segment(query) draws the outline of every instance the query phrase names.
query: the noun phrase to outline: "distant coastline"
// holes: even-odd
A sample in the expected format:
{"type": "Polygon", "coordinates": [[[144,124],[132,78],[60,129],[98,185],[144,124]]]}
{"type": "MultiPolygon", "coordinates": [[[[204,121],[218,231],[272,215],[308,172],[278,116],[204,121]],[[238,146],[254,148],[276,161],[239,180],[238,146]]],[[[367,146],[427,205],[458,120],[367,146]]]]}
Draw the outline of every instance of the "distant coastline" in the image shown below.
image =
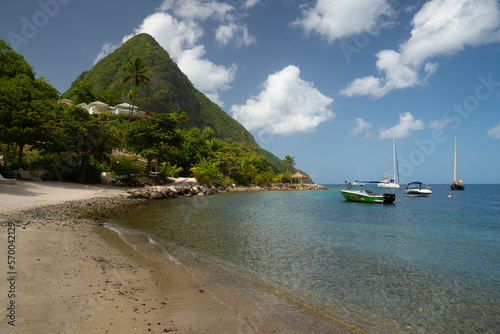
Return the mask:
{"type": "Polygon", "coordinates": [[[244,187],[242,186],[209,186],[196,183],[192,183],[190,184],[182,185],[178,186],[172,185],[146,187],[142,188],[137,188],[126,191],[133,198],[158,199],[173,198],[186,196],[187,197],[195,196],[212,195],[221,192],[242,192],[265,191],[284,191],[307,190],[328,190],[328,188],[322,185],[310,184],[276,183],[244,187]]]}

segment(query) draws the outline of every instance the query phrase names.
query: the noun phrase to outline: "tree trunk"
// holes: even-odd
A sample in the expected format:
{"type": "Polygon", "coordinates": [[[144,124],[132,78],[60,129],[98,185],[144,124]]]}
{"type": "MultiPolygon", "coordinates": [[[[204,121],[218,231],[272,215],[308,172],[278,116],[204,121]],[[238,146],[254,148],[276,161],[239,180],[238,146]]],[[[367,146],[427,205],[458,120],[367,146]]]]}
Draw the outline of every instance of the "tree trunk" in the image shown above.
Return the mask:
{"type": "Polygon", "coordinates": [[[19,145],[18,160],[17,177],[17,179],[20,179],[21,177],[20,171],[22,168],[22,163],[23,151],[24,145],[22,144],[19,145]]]}
{"type": "Polygon", "coordinates": [[[81,184],[85,184],[86,168],[87,170],[88,161],[88,157],[82,157],[81,164],[81,169],[80,182],[81,184]]]}
{"type": "Polygon", "coordinates": [[[127,125],[127,129],[123,139],[121,147],[121,151],[123,151],[124,147],[124,146],[129,129],[130,125],[131,117],[133,113],[135,103],[135,99],[136,91],[135,93],[136,87],[134,83],[133,94],[134,94],[132,102],[131,109],[129,112],[129,115],[127,125]]]}
{"type": "Polygon", "coordinates": [[[146,172],[146,176],[149,176],[150,175],[151,165],[151,161],[152,159],[148,157],[147,159],[146,172]]]}
{"type": "MultiPolygon", "coordinates": [[[[165,161],[165,166],[161,172],[159,174],[163,176],[165,176],[165,173],[167,168],[167,164],[165,161]]],[[[157,164],[161,165],[159,160],[158,159],[157,164]]]]}

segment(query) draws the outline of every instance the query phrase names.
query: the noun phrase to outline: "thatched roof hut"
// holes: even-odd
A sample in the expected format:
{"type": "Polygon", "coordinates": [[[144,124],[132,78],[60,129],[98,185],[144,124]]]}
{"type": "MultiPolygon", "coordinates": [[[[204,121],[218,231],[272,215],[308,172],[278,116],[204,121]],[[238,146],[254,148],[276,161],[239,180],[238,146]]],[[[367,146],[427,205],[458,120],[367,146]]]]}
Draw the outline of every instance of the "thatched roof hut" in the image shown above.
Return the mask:
{"type": "Polygon", "coordinates": [[[302,183],[302,179],[307,178],[308,178],[308,176],[300,173],[298,172],[294,174],[290,177],[293,179],[301,179],[301,183],[302,183]]]}

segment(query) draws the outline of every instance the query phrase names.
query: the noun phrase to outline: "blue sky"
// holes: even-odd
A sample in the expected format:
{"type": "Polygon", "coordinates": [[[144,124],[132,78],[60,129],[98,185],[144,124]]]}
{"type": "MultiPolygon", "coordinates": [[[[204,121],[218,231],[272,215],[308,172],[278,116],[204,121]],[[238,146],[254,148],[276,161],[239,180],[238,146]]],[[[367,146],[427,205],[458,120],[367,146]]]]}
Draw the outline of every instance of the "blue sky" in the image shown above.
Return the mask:
{"type": "Polygon", "coordinates": [[[357,164],[363,179],[378,180],[384,175],[387,155],[392,156],[392,138],[396,138],[397,152],[402,182],[449,183],[453,177],[454,133],[458,133],[459,177],[465,183],[500,183],[500,19],[500,6],[497,0],[418,0],[414,1],[378,0],[323,0],[307,1],[289,0],[203,1],[199,0],[113,1],[44,0],[36,1],[0,0],[0,35],[27,59],[38,75],[47,78],[62,94],[78,76],[131,37],[142,32],[150,33],[169,53],[198,89],[203,92],[250,131],[261,146],[282,158],[288,154],[295,157],[297,167],[309,173],[317,183],[338,183],[355,178],[357,164]]]}

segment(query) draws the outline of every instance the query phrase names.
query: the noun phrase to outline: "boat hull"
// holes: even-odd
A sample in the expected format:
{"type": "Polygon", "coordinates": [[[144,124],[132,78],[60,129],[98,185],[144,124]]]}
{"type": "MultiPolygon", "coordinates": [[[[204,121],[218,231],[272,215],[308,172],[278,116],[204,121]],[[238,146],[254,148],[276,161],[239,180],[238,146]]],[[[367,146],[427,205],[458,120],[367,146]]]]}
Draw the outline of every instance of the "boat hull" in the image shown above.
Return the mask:
{"type": "Polygon", "coordinates": [[[451,190],[464,190],[465,188],[466,187],[462,184],[455,183],[451,184],[450,185],[451,190]]]}
{"type": "Polygon", "coordinates": [[[414,197],[425,197],[429,196],[432,192],[431,190],[425,189],[420,190],[416,189],[418,190],[405,190],[404,194],[405,196],[414,197]]]}
{"type": "Polygon", "coordinates": [[[395,198],[395,194],[379,194],[367,193],[364,191],[342,190],[340,191],[344,198],[348,201],[367,203],[382,203],[389,204],[394,202],[395,198]]]}
{"type": "Polygon", "coordinates": [[[376,187],[380,188],[397,189],[401,188],[400,187],[400,184],[394,183],[380,183],[376,185],[378,186],[376,187]]]}
{"type": "Polygon", "coordinates": [[[341,189],[341,193],[347,201],[351,201],[369,203],[374,203],[374,201],[383,201],[383,197],[382,195],[378,196],[375,196],[358,191],[342,190],[341,189]]]}

